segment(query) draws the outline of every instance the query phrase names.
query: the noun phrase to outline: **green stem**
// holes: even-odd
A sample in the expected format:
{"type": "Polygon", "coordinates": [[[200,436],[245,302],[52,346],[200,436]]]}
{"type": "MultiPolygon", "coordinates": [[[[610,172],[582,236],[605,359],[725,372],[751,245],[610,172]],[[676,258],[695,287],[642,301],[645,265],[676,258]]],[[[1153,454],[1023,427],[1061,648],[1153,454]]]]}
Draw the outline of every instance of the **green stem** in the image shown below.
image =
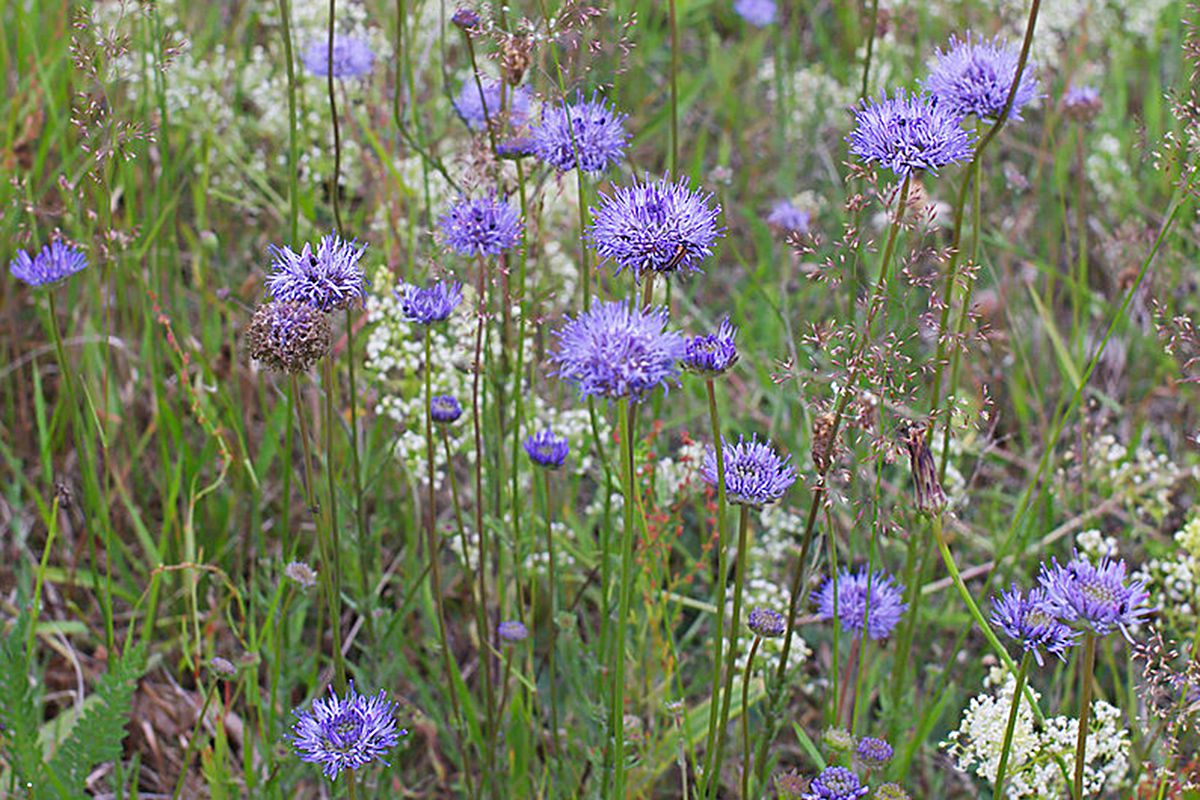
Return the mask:
{"type": "Polygon", "coordinates": [[[321,572],[325,577],[326,597],[333,643],[333,657],[337,689],[342,694],[346,689],[346,671],[341,638],[341,587],[340,542],[336,501],[336,480],[333,455],[334,405],[336,386],[332,356],[323,358],[325,390],[324,442],[326,454],[325,470],[327,478],[328,500],[324,541],[326,562],[321,572]]]}
{"type": "Polygon", "coordinates": [[[545,505],[546,539],[549,568],[549,623],[548,664],[548,687],[550,699],[552,756],[556,763],[562,756],[559,731],[556,677],[557,614],[557,605],[556,601],[558,584],[557,579],[556,556],[554,546],[554,534],[552,525],[553,505],[551,492],[550,471],[542,468],[545,505]]]}
{"type": "Polygon", "coordinates": [[[634,508],[637,492],[634,473],[633,419],[637,405],[627,397],[619,408],[622,453],[624,524],[622,533],[620,574],[618,586],[619,602],[616,637],[612,644],[610,728],[612,732],[612,753],[615,791],[612,797],[625,798],[624,690],[625,686],[624,659],[633,580],[634,508]]]}
{"type": "Polygon", "coordinates": [[[1074,800],[1083,800],[1083,783],[1088,727],[1094,677],[1094,667],[1097,636],[1089,629],[1085,634],[1083,655],[1080,665],[1080,708],[1075,755],[1073,794],[1074,800]]]}
{"type": "MultiPolygon", "coordinates": [[[[739,508],[739,529],[736,556],[734,593],[731,623],[728,634],[729,643],[726,658],[726,672],[721,707],[721,713],[718,725],[716,751],[712,760],[714,777],[719,773],[724,751],[727,727],[731,704],[733,677],[736,670],[736,659],[741,619],[741,610],[745,580],[746,564],[748,560],[749,505],[743,504],[739,508]]],[[[712,779],[709,784],[714,793],[718,781],[712,779]]],[[[723,614],[725,609],[719,608],[718,613],[723,614]]]]}
{"type": "Polygon", "coordinates": [[[716,711],[720,697],[722,654],[724,639],[724,611],[728,565],[728,539],[726,527],[726,509],[727,497],[726,490],[724,450],[716,401],[714,381],[710,378],[706,382],[710,424],[712,433],[717,475],[717,496],[718,562],[714,583],[716,607],[709,722],[705,748],[707,763],[703,785],[705,795],[716,766],[714,762],[717,721],[716,711]]]}
{"type": "Polygon", "coordinates": [[[1032,658],[1032,651],[1026,651],[1022,659],[1016,676],[1012,702],[1003,740],[993,793],[993,800],[1000,800],[1004,797],[1003,789],[1014,730],[1019,713],[1020,700],[1024,687],[1030,662],[1032,658]]]}
{"type": "Polygon", "coordinates": [[[350,415],[349,436],[353,485],[356,499],[357,544],[359,551],[360,590],[363,606],[361,616],[368,639],[373,636],[371,607],[372,597],[370,576],[373,572],[373,554],[380,551],[382,542],[369,540],[358,443],[358,411],[354,345],[354,322],[348,307],[346,313],[347,348],[346,357],[348,372],[350,415]]]}
{"type": "Polygon", "coordinates": [[[755,635],[748,656],[744,673],[741,698],[741,721],[743,756],[743,762],[741,792],[741,798],[750,798],[749,787],[749,781],[752,763],[752,751],[749,732],[749,689],[753,664],[762,639],[762,636],[755,635]]]}
{"type": "Polygon", "coordinates": [[[679,143],[678,136],[678,91],[679,47],[676,0],[669,0],[668,7],[669,20],[671,60],[670,83],[670,141],[671,145],[669,165],[670,172],[673,177],[677,176],[679,143]]]}
{"type": "Polygon", "coordinates": [[[289,0],[278,0],[281,23],[281,33],[284,49],[288,87],[289,135],[288,162],[289,210],[288,214],[290,243],[294,246],[298,238],[298,155],[296,85],[294,58],[291,38],[289,0]]]}
{"type": "Polygon", "coordinates": [[[338,184],[340,180],[341,146],[338,112],[335,91],[333,62],[334,44],[334,34],[336,18],[336,0],[329,0],[327,55],[327,90],[331,114],[334,145],[334,167],[330,177],[330,191],[335,223],[339,236],[343,234],[343,228],[340,211],[340,201],[338,191],[338,184]]]}

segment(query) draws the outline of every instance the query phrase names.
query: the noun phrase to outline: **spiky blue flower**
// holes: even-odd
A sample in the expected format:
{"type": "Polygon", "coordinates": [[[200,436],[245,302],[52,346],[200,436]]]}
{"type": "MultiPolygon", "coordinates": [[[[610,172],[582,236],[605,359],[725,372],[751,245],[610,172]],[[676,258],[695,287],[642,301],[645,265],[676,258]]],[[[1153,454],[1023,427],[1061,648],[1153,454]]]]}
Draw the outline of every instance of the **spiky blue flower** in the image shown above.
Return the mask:
{"type": "Polygon", "coordinates": [[[892,576],[880,570],[869,575],[865,567],[860,567],[855,573],[844,567],[839,571],[836,583],[836,613],[835,608],[835,580],[831,577],[826,579],[816,598],[819,617],[824,620],[837,620],[844,631],[862,633],[865,624],[867,636],[874,640],[886,638],[898,623],[908,606],[903,601],[904,586],[896,582],[892,576]]]}
{"type": "Polygon", "coordinates": [[[914,171],[926,170],[935,174],[940,167],[970,159],[974,144],[974,134],[965,130],[954,112],[927,94],[909,94],[901,88],[890,98],[882,94],[879,99],[866,99],[855,109],[856,127],[847,138],[852,153],[866,163],[876,162],[902,178],[914,171]]]}
{"type": "Polygon", "coordinates": [[[1049,601],[1044,588],[1034,587],[1026,595],[1014,584],[1010,590],[993,599],[992,623],[998,627],[1009,637],[1021,645],[1023,651],[1031,653],[1040,667],[1043,663],[1042,649],[1064,661],[1066,651],[1077,643],[1078,634],[1057,618],[1055,608],[1049,601]]]}
{"type": "Polygon", "coordinates": [[[556,375],[577,385],[581,396],[597,396],[611,399],[622,398],[639,401],[659,386],[666,387],[679,376],[678,362],[685,353],[684,339],[679,333],[667,330],[668,313],[665,308],[640,309],[622,301],[595,303],[592,308],[574,318],[567,317],[563,326],[552,334],[558,339],[557,351],[550,356],[558,366],[556,375]]]}
{"type": "Polygon", "coordinates": [[[891,745],[884,740],[874,737],[863,737],[858,741],[855,753],[858,760],[863,764],[872,768],[877,768],[886,765],[893,757],[894,751],[891,745]]]}
{"type": "MultiPolygon", "coordinates": [[[[350,78],[366,76],[372,71],[375,55],[366,42],[354,37],[335,35],[332,56],[332,73],[335,78],[350,78]]],[[[302,55],[302,61],[309,72],[316,76],[325,77],[329,74],[330,63],[328,41],[325,37],[311,42],[302,55]]]]}
{"type": "Polygon", "coordinates": [[[784,231],[803,233],[807,233],[810,227],[811,219],[810,213],[794,206],[790,201],[781,199],[775,203],[766,218],[766,224],[784,231]]]}
{"type": "MultiPolygon", "coordinates": [[[[973,115],[982,120],[998,118],[1004,107],[1016,76],[1019,63],[1019,50],[998,37],[987,41],[968,32],[964,40],[952,35],[945,51],[938,49],[929,75],[922,86],[937,99],[938,104],[948,109],[960,119],[973,115]]],[[[1020,120],[1022,108],[1037,97],[1038,84],[1033,63],[1028,63],[1022,73],[1009,115],[1013,120],[1020,120]]]]}
{"type": "Polygon", "coordinates": [[[500,639],[507,642],[518,642],[528,638],[528,630],[524,624],[519,621],[501,621],[497,627],[497,632],[500,639]]]}
{"type": "Polygon", "coordinates": [[[1061,103],[1064,113],[1077,120],[1086,120],[1095,116],[1101,110],[1102,102],[1099,91],[1095,88],[1090,86],[1081,86],[1071,85],[1062,97],[1061,103]]]}
{"type": "Polygon", "coordinates": [[[61,241],[53,241],[41,249],[36,255],[32,256],[25,250],[18,250],[14,259],[10,262],[9,271],[14,277],[33,287],[39,287],[60,281],[88,267],[87,259],[82,252],[61,241]]]}
{"type": "Polygon", "coordinates": [[[518,212],[503,199],[498,198],[493,192],[473,199],[460,197],[440,219],[439,224],[445,244],[461,254],[467,256],[486,255],[497,255],[519,243],[522,233],[522,222],[518,212]]]}
{"type": "Polygon", "coordinates": [[[462,284],[456,281],[450,282],[440,280],[427,287],[419,287],[405,283],[400,285],[394,292],[396,298],[400,303],[402,313],[406,321],[414,324],[427,325],[446,320],[462,300],[462,284]]]}
{"type": "Polygon", "coordinates": [[[569,453],[569,443],[566,437],[560,437],[548,428],[527,437],[524,442],[524,448],[532,461],[539,466],[551,469],[556,469],[562,466],[569,453]]]}
{"type": "Polygon", "coordinates": [[[266,279],[267,288],[275,300],[285,302],[302,302],[322,311],[346,308],[356,302],[364,303],[366,298],[365,277],[358,264],[366,246],[353,241],[345,241],[335,234],[331,233],[322,238],[316,250],[306,242],[299,254],[288,247],[269,247],[273,257],[273,271],[266,279]]]}
{"type": "Polygon", "coordinates": [[[431,418],[434,423],[443,424],[450,424],[458,420],[463,412],[462,406],[453,395],[440,395],[431,398],[431,418]]]}
{"type": "Polygon", "coordinates": [[[622,158],[629,138],[623,123],[628,116],[618,112],[593,93],[590,100],[584,100],[581,92],[577,92],[574,102],[568,103],[565,99],[559,104],[543,106],[541,124],[533,129],[531,134],[535,153],[541,160],[563,172],[579,168],[588,173],[599,174],[622,158]]]}
{"type": "Polygon", "coordinates": [[[1102,637],[1118,628],[1127,640],[1132,641],[1128,628],[1156,609],[1148,606],[1149,594],[1139,580],[1126,581],[1126,565],[1124,560],[1113,560],[1105,556],[1095,565],[1076,552],[1072,560],[1062,566],[1053,558],[1051,565],[1042,564],[1038,582],[1046,593],[1046,599],[1056,616],[1066,623],[1079,623],[1102,637]]]}
{"type": "Polygon", "coordinates": [[[749,24],[761,28],[772,24],[776,21],[777,9],[775,0],[734,0],[733,10],[749,24]]]}
{"type": "Polygon", "coordinates": [[[352,681],[343,699],[330,687],[328,698],[316,698],[308,711],[293,710],[297,718],[289,738],[301,760],[322,765],[323,774],[335,780],[342,770],[359,768],[377,760],[387,765],[384,755],[394,747],[407,730],[397,728],[394,712],[395,704],[387,700],[385,690],[372,697],[357,694],[352,681]]]}
{"type": "Polygon", "coordinates": [[[737,331],[725,317],[715,333],[700,334],[687,339],[683,364],[684,370],[708,377],[712,377],[726,372],[740,359],[735,342],[737,331]]]}
{"type": "Polygon", "coordinates": [[[712,195],[691,190],[686,176],[673,183],[665,176],[658,180],[649,180],[629,186],[615,188],[611,195],[603,195],[599,209],[592,208],[593,222],[589,231],[589,238],[602,258],[615,264],[617,273],[628,267],[638,278],[650,271],[665,274],[699,271],[699,264],[712,253],[712,246],[724,230],[717,225],[720,206],[712,202],[712,195]]]}
{"type": "Polygon", "coordinates": [[[750,612],[747,619],[748,628],[757,635],[764,638],[780,638],[786,633],[786,622],[784,616],[778,612],[764,607],[755,607],[750,612]]]}
{"type": "Polygon", "coordinates": [[[468,77],[464,82],[453,104],[460,117],[473,132],[485,131],[490,120],[494,125],[500,121],[502,107],[506,113],[509,124],[514,128],[520,128],[527,122],[530,108],[531,94],[527,87],[512,87],[500,81],[486,80],[482,82],[482,96],[474,77],[468,77]]]}
{"type": "Polygon", "coordinates": [[[828,767],[821,772],[810,784],[805,794],[801,795],[801,800],[854,800],[865,796],[869,791],[869,787],[863,785],[859,778],[850,770],[844,767],[828,767]]]}
{"type": "MultiPolygon", "coordinates": [[[[779,501],[796,479],[796,473],[790,463],[790,455],[781,458],[767,441],[759,442],[754,434],[749,442],[740,436],[737,444],[732,445],[727,441],[722,442],[726,499],[733,504],[761,507],[779,501]]],[[[700,472],[707,483],[718,487],[717,463],[715,449],[709,446],[700,472]]]]}

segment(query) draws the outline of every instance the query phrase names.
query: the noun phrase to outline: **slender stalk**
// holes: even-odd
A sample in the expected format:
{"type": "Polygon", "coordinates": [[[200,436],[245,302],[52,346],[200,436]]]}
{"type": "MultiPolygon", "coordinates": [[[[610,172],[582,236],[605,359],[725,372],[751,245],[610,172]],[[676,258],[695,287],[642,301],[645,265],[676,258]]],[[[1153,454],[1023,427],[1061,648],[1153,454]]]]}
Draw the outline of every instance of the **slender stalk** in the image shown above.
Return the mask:
{"type": "Polygon", "coordinates": [[[611,797],[625,798],[625,756],[624,727],[625,649],[633,580],[634,514],[637,492],[634,473],[633,419],[637,405],[627,397],[618,412],[620,417],[624,503],[624,524],[622,533],[620,578],[618,586],[619,602],[616,637],[612,645],[610,728],[612,732],[612,752],[615,790],[611,797]]]}
{"type": "Polygon", "coordinates": [[[741,722],[743,757],[743,766],[741,778],[741,798],[750,798],[749,787],[749,780],[752,763],[752,751],[749,732],[749,688],[754,660],[762,640],[761,636],[755,635],[748,656],[744,672],[741,699],[741,722]]]}
{"type": "Polygon", "coordinates": [[[717,715],[713,712],[717,709],[720,696],[721,681],[722,649],[724,641],[724,611],[728,565],[728,541],[726,517],[727,496],[726,491],[724,450],[716,401],[714,381],[710,378],[706,382],[710,424],[713,438],[717,475],[717,498],[718,562],[714,582],[716,611],[714,636],[710,710],[705,752],[707,760],[703,786],[705,793],[716,766],[714,762],[717,726],[717,715]]]}
{"type": "Polygon", "coordinates": [[[1085,634],[1083,655],[1080,665],[1080,709],[1075,756],[1073,787],[1073,797],[1077,800],[1083,800],[1083,778],[1094,673],[1097,635],[1089,629],[1085,634]]]}
{"type": "Polygon", "coordinates": [[[53,499],[48,520],[47,538],[44,545],[41,559],[37,570],[34,590],[31,603],[30,623],[27,627],[26,652],[26,663],[32,663],[37,621],[40,615],[42,590],[50,553],[57,533],[57,518],[59,507],[59,496],[57,492],[53,499]]]}
{"type": "MultiPolygon", "coordinates": [[[[749,505],[743,504],[739,506],[739,529],[736,556],[734,593],[731,623],[728,634],[729,643],[726,658],[726,671],[717,736],[716,751],[712,760],[714,776],[719,772],[725,746],[726,732],[731,705],[733,677],[736,670],[736,660],[741,620],[741,610],[745,580],[746,564],[748,560],[749,505]]],[[[712,780],[709,784],[709,788],[714,791],[718,781],[712,780]]],[[[724,614],[724,609],[720,608],[717,613],[724,614]]]]}
{"type": "Polygon", "coordinates": [[[331,115],[334,144],[334,167],[330,177],[330,193],[336,228],[340,236],[344,232],[340,211],[340,201],[338,191],[338,184],[340,180],[341,146],[339,121],[335,89],[335,78],[333,66],[334,36],[336,17],[336,0],[329,0],[327,52],[327,90],[331,115]]]}
{"type": "Polygon", "coordinates": [[[333,657],[337,689],[344,693],[346,689],[346,671],[341,638],[341,589],[340,538],[336,500],[336,480],[333,465],[334,395],[337,390],[332,356],[323,359],[324,372],[325,396],[324,441],[326,455],[325,469],[327,478],[328,500],[324,536],[320,537],[324,542],[326,563],[320,573],[325,576],[324,586],[326,590],[333,644],[333,657]]]}
{"type": "MultiPolygon", "coordinates": [[[[352,477],[356,500],[357,546],[359,551],[360,591],[363,605],[370,604],[373,594],[370,589],[373,570],[373,553],[379,552],[382,543],[378,541],[370,541],[366,515],[366,506],[363,489],[358,441],[358,414],[357,389],[355,372],[354,325],[351,310],[346,308],[346,327],[347,339],[346,358],[348,373],[350,416],[349,435],[352,477]]],[[[373,636],[370,607],[363,607],[361,616],[368,638],[373,636]]]]}
{"type": "Polygon", "coordinates": [[[289,139],[288,153],[289,187],[289,208],[288,217],[290,241],[294,247],[298,237],[298,157],[296,83],[294,59],[291,34],[289,0],[278,0],[279,11],[281,20],[281,32],[284,48],[288,89],[289,139]]]}
{"type": "Polygon", "coordinates": [[[862,79],[859,97],[866,98],[869,86],[869,79],[878,22],[878,12],[879,0],[873,0],[869,21],[869,26],[866,51],[864,61],[862,79]]]}
{"type": "Polygon", "coordinates": [[[549,602],[548,685],[550,699],[552,756],[556,762],[561,756],[561,746],[559,731],[556,677],[557,615],[556,600],[558,587],[552,522],[553,514],[553,505],[551,491],[550,470],[542,469],[545,505],[546,538],[549,572],[549,602]]]}
{"type": "Polygon", "coordinates": [[[1030,663],[1032,659],[1032,651],[1026,651],[1021,661],[1015,680],[1015,687],[1009,715],[1006,726],[993,792],[993,800],[1001,800],[1004,796],[1003,790],[1009,756],[1015,727],[1019,712],[1020,701],[1026,680],[1030,663]]]}
{"type": "Polygon", "coordinates": [[[671,176],[677,176],[679,143],[678,134],[678,99],[679,44],[676,0],[669,0],[668,6],[671,58],[670,85],[670,141],[671,145],[669,165],[671,176]]]}

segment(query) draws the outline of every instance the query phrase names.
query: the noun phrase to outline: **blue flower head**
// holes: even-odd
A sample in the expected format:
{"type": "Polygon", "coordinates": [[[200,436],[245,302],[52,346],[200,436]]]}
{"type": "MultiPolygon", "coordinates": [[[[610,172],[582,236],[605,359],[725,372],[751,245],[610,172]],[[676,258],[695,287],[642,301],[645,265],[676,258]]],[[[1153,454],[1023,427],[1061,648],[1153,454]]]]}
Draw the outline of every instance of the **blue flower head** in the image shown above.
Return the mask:
{"type": "Polygon", "coordinates": [[[460,197],[440,219],[439,224],[445,243],[452,249],[465,256],[497,255],[519,243],[522,233],[522,223],[519,214],[504,200],[491,193],[472,199],[460,197]]]}
{"type": "Polygon", "coordinates": [[[901,88],[892,98],[881,94],[880,99],[866,99],[855,109],[856,127],[847,139],[851,153],[866,163],[876,162],[902,178],[915,171],[927,170],[935,174],[940,167],[971,159],[975,137],[961,126],[959,116],[928,94],[909,94],[901,88]]]}
{"type": "Polygon", "coordinates": [[[882,739],[871,737],[863,737],[858,741],[855,752],[856,758],[863,764],[871,768],[877,768],[886,765],[893,757],[894,751],[891,745],[882,739]]]}
{"type": "MultiPolygon", "coordinates": [[[[347,78],[364,77],[370,73],[374,64],[375,55],[366,42],[358,38],[335,35],[332,56],[332,73],[335,78],[347,78]]],[[[328,41],[325,37],[312,41],[302,55],[302,61],[309,72],[316,76],[325,77],[329,74],[330,63],[328,41]]]]}
{"type": "Polygon", "coordinates": [[[552,334],[558,339],[557,351],[550,357],[558,366],[556,375],[577,385],[581,396],[597,396],[611,399],[624,398],[638,402],[659,386],[666,387],[679,376],[678,362],[685,353],[684,339],[679,333],[667,330],[668,314],[665,308],[641,309],[621,301],[594,303],[590,309],[574,318],[567,317],[564,325],[552,334]]]}
{"type": "MultiPolygon", "coordinates": [[[[1004,108],[1016,74],[1019,61],[1019,50],[999,38],[985,40],[968,33],[964,40],[951,36],[945,51],[937,50],[930,73],[923,83],[924,89],[934,96],[939,104],[961,119],[973,115],[979,119],[997,119],[1004,108]]],[[[1029,63],[1022,74],[1010,113],[1012,119],[1021,120],[1020,109],[1036,98],[1038,86],[1033,64],[1029,63]]]]}
{"type": "Polygon", "coordinates": [[[327,314],[305,303],[272,301],[261,305],[256,311],[246,331],[246,338],[251,358],[278,372],[290,374],[302,374],[330,351],[332,336],[327,314]]]}
{"type": "Polygon", "coordinates": [[[685,177],[674,183],[666,177],[615,189],[612,194],[603,196],[599,209],[592,209],[593,222],[588,235],[600,257],[615,264],[617,273],[628,267],[638,278],[649,271],[666,274],[700,271],[699,264],[712,253],[712,246],[724,230],[717,225],[720,206],[712,203],[712,195],[693,191],[685,177]]]}
{"type": "Polygon", "coordinates": [[[624,126],[627,115],[619,113],[608,105],[593,92],[591,99],[585,101],[581,93],[577,93],[573,102],[544,106],[541,124],[532,130],[533,152],[543,161],[563,172],[579,168],[588,173],[599,174],[622,158],[629,138],[624,126]]]}
{"type": "Polygon", "coordinates": [[[297,718],[289,738],[297,754],[303,761],[320,764],[326,777],[336,779],[343,769],[356,769],[376,760],[387,764],[383,757],[408,731],[397,728],[394,712],[395,704],[388,701],[383,690],[371,697],[357,694],[351,681],[345,698],[338,697],[331,686],[329,698],[316,698],[308,711],[293,710],[297,718]]]}
{"type": "Polygon", "coordinates": [[[806,233],[810,230],[811,216],[808,212],[795,207],[789,200],[779,200],[772,207],[766,218],[766,223],[775,228],[790,232],[806,233]]]}
{"type": "Polygon", "coordinates": [[[1055,615],[1065,622],[1076,622],[1103,636],[1118,628],[1132,642],[1128,628],[1155,610],[1148,605],[1149,595],[1140,581],[1126,581],[1126,562],[1103,557],[1094,565],[1076,552],[1072,560],[1063,566],[1054,559],[1049,567],[1043,563],[1039,577],[1040,586],[1045,590],[1047,602],[1055,615]]]}
{"type": "Polygon", "coordinates": [[[524,624],[519,621],[501,621],[497,627],[497,632],[501,640],[512,643],[522,641],[528,637],[528,630],[524,624]]]}
{"type": "Polygon", "coordinates": [[[60,281],[82,270],[89,265],[83,253],[71,246],[59,241],[54,241],[42,248],[36,255],[32,256],[25,250],[19,250],[9,266],[10,275],[33,287],[39,287],[60,281]]]}
{"type": "Polygon", "coordinates": [[[855,800],[868,794],[869,790],[852,771],[844,767],[828,767],[821,772],[810,784],[806,793],[801,796],[801,800],[855,800]]]}
{"type": "Polygon", "coordinates": [[[1032,653],[1039,666],[1043,664],[1042,649],[1064,661],[1066,651],[1077,643],[1078,634],[1056,618],[1056,609],[1049,601],[1045,590],[1037,586],[1024,595],[1014,583],[1010,590],[993,599],[992,623],[997,626],[1009,637],[1021,645],[1023,651],[1032,653]]]}
{"type": "Polygon", "coordinates": [[[1087,120],[1097,115],[1103,105],[1099,91],[1095,88],[1090,86],[1080,86],[1072,85],[1067,89],[1062,98],[1061,103],[1064,113],[1075,120],[1087,120]]]}
{"type": "Polygon", "coordinates": [[[786,633],[786,622],[784,616],[778,612],[764,607],[755,607],[749,613],[747,623],[750,630],[758,636],[765,638],[780,638],[786,633]]]}
{"type": "Polygon", "coordinates": [[[441,395],[431,398],[431,420],[438,424],[450,424],[458,420],[463,412],[462,406],[453,395],[441,395]]]}
{"type": "Polygon", "coordinates": [[[735,365],[739,358],[735,342],[737,329],[732,326],[727,317],[720,325],[715,333],[702,334],[687,338],[683,366],[685,370],[707,377],[711,377],[722,374],[735,365]]]}
{"type": "Polygon", "coordinates": [[[401,310],[405,320],[411,323],[428,326],[436,322],[445,321],[460,303],[462,298],[462,284],[458,282],[449,282],[440,280],[425,288],[403,283],[394,293],[401,306],[401,310]]]}
{"type": "Polygon", "coordinates": [[[557,436],[548,428],[526,438],[524,442],[524,447],[529,457],[536,465],[551,469],[556,469],[562,466],[569,453],[569,443],[566,437],[557,436]]]}
{"type": "MultiPolygon", "coordinates": [[[[778,502],[797,477],[790,463],[791,455],[781,458],[767,441],[760,442],[753,435],[749,442],[740,436],[736,445],[730,445],[726,440],[722,443],[726,499],[731,503],[759,507],[778,502]]],[[[701,469],[702,475],[707,483],[716,487],[718,482],[716,452],[714,448],[708,447],[701,469]]]]}
{"type": "Polygon", "coordinates": [[[860,568],[855,573],[844,567],[839,571],[836,583],[836,614],[834,609],[835,591],[835,582],[832,577],[828,578],[817,595],[818,616],[824,620],[837,619],[844,631],[862,633],[865,624],[867,636],[875,641],[888,637],[908,607],[903,601],[904,586],[895,582],[893,577],[881,571],[868,574],[866,568],[860,568]]]}
{"type": "Polygon", "coordinates": [[[307,242],[299,254],[288,247],[270,247],[274,260],[273,271],[266,279],[267,288],[275,300],[283,302],[302,302],[322,311],[346,308],[356,302],[364,303],[366,295],[364,273],[357,265],[366,246],[353,241],[347,242],[332,232],[323,237],[315,251],[307,242]]]}
{"type": "Polygon", "coordinates": [[[733,7],[734,11],[750,25],[761,28],[771,25],[776,21],[777,9],[775,0],[735,0],[733,7]]]}
{"type": "Polygon", "coordinates": [[[509,122],[513,128],[520,128],[527,122],[530,108],[531,93],[527,87],[512,87],[500,81],[492,80],[482,80],[482,96],[474,76],[465,80],[453,104],[456,111],[470,129],[477,132],[483,131],[488,127],[488,122],[496,123],[500,120],[502,106],[505,111],[509,122]]]}

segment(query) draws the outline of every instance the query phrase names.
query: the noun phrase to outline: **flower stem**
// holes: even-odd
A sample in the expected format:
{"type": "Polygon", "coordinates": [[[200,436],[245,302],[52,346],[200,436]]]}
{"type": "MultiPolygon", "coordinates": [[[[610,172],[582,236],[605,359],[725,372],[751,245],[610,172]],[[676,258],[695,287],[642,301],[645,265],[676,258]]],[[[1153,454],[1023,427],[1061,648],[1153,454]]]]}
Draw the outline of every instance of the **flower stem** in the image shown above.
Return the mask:
{"type": "Polygon", "coordinates": [[[553,505],[551,492],[550,471],[542,468],[545,508],[546,538],[549,572],[549,623],[548,664],[548,689],[550,698],[552,757],[556,763],[562,756],[559,732],[555,658],[557,641],[557,607],[556,600],[558,584],[557,580],[556,557],[554,546],[554,534],[552,525],[553,505]]]}
{"type": "Polygon", "coordinates": [[[741,798],[750,798],[749,787],[749,779],[752,763],[752,749],[750,744],[748,707],[749,703],[749,688],[754,660],[763,637],[756,635],[753,640],[745,667],[742,689],[741,723],[743,755],[743,762],[741,792],[741,798]]]}
{"type": "Polygon", "coordinates": [[[622,534],[620,575],[617,590],[619,595],[616,637],[612,644],[612,655],[610,668],[612,682],[610,716],[615,790],[611,797],[625,798],[624,689],[625,685],[624,660],[629,611],[632,593],[634,534],[634,505],[637,492],[634,475],[633,419],[637,405],[627,397],[617,412],[620,417],[624,499],[624,522],[622,534]]]}
{"type": "Polygon", "coordinates": [[[671,145],[669,165],[670,172],[673,177],[677,175],[679,142],[678,137],[678,100],[679,42],[676,0],[669,0],[668,8],[670,39],[670,57],[671,61],[670,80],[670,141],[671,145]]]}
{"type": "MultiPolygon", "coordinates": [[[[734,593],[731,623],[728,634],[729,644],[726,656],[726,670],[720,717],[718,724],[716,749],[712,759],[713,779],[719,773],[725,745],[726,729],[730,712],[732,692],[733,676],[736,670],[736,660],[746,567],[748,559],[748,538],[750,505],[742,504],[739,508],[739,529],[736,556],[734,593]]],[[[718,780],[710,780],[709,787],[714,793],[718,780]]],[[[718,609],[719,615],[724,613],[723,607],[718,609]]],[[[743,707],[742,714],[747,711],[743,707]]]]}
{"type": "Polygon", "coordinates": [[[333,464],[334,395],[337,390],[332,355],[323,359],[325,392],[324,442],[326,454],[325,470],[327,478],[328,500],[325,517],[326,523],[323,537],[325,561],[321,573],[324,577],[333,647],[333,659],[337,689],[344,694],[346,687],[346,671],[341,638],[341,589],[340,540],[336,502],[336,479],[333,464]]]}
{"type": "Polygon", "coordinates": [[[1019,710],[1021,697],[1027,677],[1029,665],[1032,658],[1032,651],[1026,651],[1021,661],[1015,680],[1015,685],[1012,702],[1003,740],[996,776],[993,795],[993,800],[1000,800],[1004,797],[1003,789],[1012,741],[1019,710]]]}
{"type": "Polygon", "coordinates": [[[714,382],[711,378],[706,381],[710,422],[714,446],[717,476],[717,496],[718,562],[714,583],[716,612],[713,650],[712,679],[709,721],[705,750],[708,760],[703,783],[706,790],[716,767],[714,762],[717,721],[716,711],[720,697],[722,654],[724,639],[724,610],[728,564],[728,539],[726,527],[726,505],[725,462],[714,382]]]}
{"type": "Polygon", "coordinates": [[[1083,800],[1083,783],[1088,727],[1092,693],[1094,666],[1096,650],[1096,635],[1090,630],[1085,633],[1083,656],[1080,665],[1080,712],[1075,753],[1073,796],[1076,800],[1083,800]]]}
{"type": "Polygon", "coordinates": [[[330,177],[330,193],[336,228],[339,235],[343,234],[338,187],[340,179],[341,147],[339,121],[334,82],[335,78],[333,64],[335,23],[336,19],[336,0],[329,0],[327,55],[327,87],[332,123],[334,146],[334,167],[330,177]]]}

